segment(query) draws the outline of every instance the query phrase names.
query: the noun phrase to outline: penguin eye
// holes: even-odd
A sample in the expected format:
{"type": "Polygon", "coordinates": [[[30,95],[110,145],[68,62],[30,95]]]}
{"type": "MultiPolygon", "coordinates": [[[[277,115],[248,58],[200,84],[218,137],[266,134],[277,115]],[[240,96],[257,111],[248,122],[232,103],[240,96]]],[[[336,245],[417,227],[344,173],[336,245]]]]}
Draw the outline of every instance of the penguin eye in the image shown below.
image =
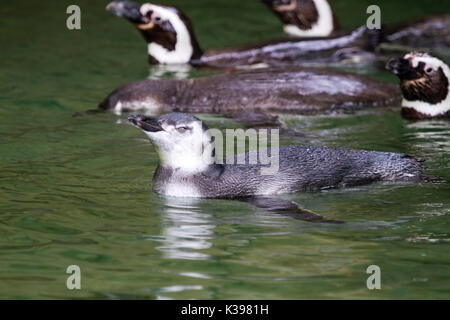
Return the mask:
{"type": "Polygon", "coordinates": [[[183,134],[189,129],[186,127],[180,127],[176,128],[177,132],[181,133],[182,134],[183,134]]]}
{"type": "Polygon", "coordinates": [[[428,68],[424,71],[428,74],[429,74],[433,72],[433,69],[432,68],[428,68]]]}
{"type": "Polygon", "coordinates": [[[159,23],[163,20],[162,19],[160,16],[156,16],[156,15],[152,17],[153,21],[157,23],[159,23]]]}

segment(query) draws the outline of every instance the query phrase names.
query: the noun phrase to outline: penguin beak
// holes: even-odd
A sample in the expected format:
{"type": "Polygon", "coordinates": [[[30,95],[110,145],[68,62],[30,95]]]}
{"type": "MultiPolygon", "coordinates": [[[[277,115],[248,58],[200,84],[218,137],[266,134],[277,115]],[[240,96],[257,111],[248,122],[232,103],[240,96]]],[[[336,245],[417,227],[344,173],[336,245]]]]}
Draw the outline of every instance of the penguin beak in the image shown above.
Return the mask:
{"type": "Polygon", "coordinates": [[[159,123],[158,124],[157,118],[144,116],[142,115],[133,114],[129,115],[128,120],[130,122],[136,127],[146,132],[157,132],[162,131],[164,130],[159,123]]]}
{"type": "Polygon", "coordinates": [[[389,60],[386,66],[386,69],[399,76],[403,75],[411,71],[412,67],[410,64],[409,60],[408,60],[401,58],[397,58],[399,59],[393,59],[389,60]]]}
{"type": "MultiPolygon", "coordinates": [[[[126,0],[117,0],[119,1],[114,1],[108,4],[106,8],[109,11],[120,17],[122,17],[135,24],[138,29],[142,31],[152,30],[156,28],[168,32],[173,33],[177,33],[169,21],[164,21],[154,22],[151,18],[153,11],[149,12],[148,11],[146,15],[142,15],[141,10],[142,5],[141,4],[126,0]]],[[[152,3],[152,5],[159,6],[158,4],[152,3]]],[[[149,5],[150,3],[145,4],[149,5]]]]}
{"type": "Polygon", "coordinates": [[[283,1],[281,0],[260,0],[264,3],[268,5],[274,5],[272,6],[281,5],[283,1]]]}
{"type": "Polygon", "coordinates": [[[140,13],[141,4],[130,1],[124,0],[120,0],[116,1],[112,1],[106,6],[106,10],[111,12],[118,16],[126,19],[133,23],[138,24],[148,24],[150,21],[146,17],[142,16],[141,11],[140,13]]]}
{"type": "Polygon", "coordinates": [[[290,5],[292,0],[261,0],[263,3],[269,6],[273,7],[277,7],[286,5],[290,5]]]}
{"type": "Polygon", "coordinates": [[[402,58],[392,59],[387,63],[386,68],[387,69],[396,75],[402,80],[415,80],[420,78],[424,75],[421,72],[421,70],[423,63],[419,63],[418,69],[413,67],[410,60],[402,58]]]}

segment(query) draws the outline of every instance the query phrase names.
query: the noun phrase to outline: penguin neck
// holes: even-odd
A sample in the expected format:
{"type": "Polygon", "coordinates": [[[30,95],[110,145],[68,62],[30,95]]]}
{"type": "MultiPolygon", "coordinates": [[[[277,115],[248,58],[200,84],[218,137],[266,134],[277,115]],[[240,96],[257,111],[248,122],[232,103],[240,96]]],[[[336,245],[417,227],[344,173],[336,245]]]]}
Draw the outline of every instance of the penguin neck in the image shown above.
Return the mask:
{"type": "Polygon", "coordinates": [[[200,59],[203,54],[203,51],[198,42],[190,23],[177,16],[171,23],[176,34],[170,34],[161,35],[156,37],[151,34],[146,34],[144,30],[144,37],[147,41],[147,47],[150,63],[155,64],[183,64],[190,63],[191,61],[200,59]]]}
{"type": "MultiPolygon", "coordinates": [[[[336,25],[335,20],[332,9],[330,5],[327,0],[312,0],[314,6],[317,12],[317,21],[313,23],[309,29],[303,29],[296,25],[292,24],[287,24],[283,27],[286,34],[297,37],[325,37],[331,35],[334,30],[336,25]]],[[[295,7],[298,5],[296,1],[293,2],[295,7]]],[[[299,17],[301,16],[299,13],[299,17]]]]}
{"type": "Polygon", "coordinates": [[[209,143],[203,144],[197,148],[196,145],[189,149],[189,151],[184,150],[184,152],[174,151],[167,151],[163,149],[158,149],[158,153],[160,160],[160,166],[165,169],[170,171],[174,174],[186,176],[187,175],[192,175],[207,172],[216,167],[215,164],[215,147],[213,142],[209,143]]]}

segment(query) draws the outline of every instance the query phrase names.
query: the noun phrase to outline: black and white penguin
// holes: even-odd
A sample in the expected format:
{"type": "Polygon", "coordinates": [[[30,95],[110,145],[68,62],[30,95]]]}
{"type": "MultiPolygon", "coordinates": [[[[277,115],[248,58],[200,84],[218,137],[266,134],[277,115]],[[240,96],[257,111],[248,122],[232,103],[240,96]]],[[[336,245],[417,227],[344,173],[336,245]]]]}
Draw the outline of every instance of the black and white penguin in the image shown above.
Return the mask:
{"type": "Polygon", "coordinates": [[[340,29],[338,21],[329,2],[326,0],[262,0],[281,20],[284,25],[283,29],[286,34],[296,37],[327,37],[333,35],[340,29]]]}
{"type": "Polygon", "coordinates": [[[390,60],[387,65],[388,69],[399,77],[400,81],[400,87],[403,94],[402,111],[403,116],[407,118],[414,119],[450,118],[450,68],[445,62],[429,54],[413,52],[405,55],[404,57],[390,60]]]}
{"type": "Polygon", "coordinates": [[[415,48],[424,48],[428,49],[445,50],[447,53],[450,46],[450,14],[447,14],[427,16],[422,18],[393,25],[387,25],[383,28],[385,33],[383,41],[394,44],[415,48]]]}
{"type": "MultiPolygon", "coordinates": [[[[335,34],[339,34],[343,32],[339,27],[338,21],[331,5],[327,0],[262,0],[281,20],[284,25],[284,31],[288,34],[296,37],[319,36],[329,36],[335,34]]],[[[445,14],[428,16],[395,24],[390,24],[384,25],[380,34],[380,41],[415,48],[450,48],[450,14],[445,14]]]]}
{"type": "Polygon", "coordinates": [[[305,40],[290,39],[246,46],[237,48],[203,51],[198,42],[189,19],[181,10],[171,7],[150,3],[140,4],[124,0],[126,1],[114,1],[107,5],[107,10],[128,20],[140,31],[147,43],[149,60],[150,64],[180,64],[189,63],[193,65],[203,65],[222,68],[252,65],[283,65],[302,64],[314,62],[321,63],[334,63],[344,59],[348,60],[348,55],[356,55],[356,62],[361,61],[360,56],[367,56],[377,43],[378,35],[371,30],[361,27],[350,33],[335,37],[304,39],[305,40]]]}
{"type": "Polygon", "coordinates": [[[369,184],[375,182],[418,182],[422,180],[422,161],[414,157],[403,154],[383,152],[351,150],[309,146],[283,146],[277,149],[267,149],[266,154],[277,159],[277,168],[268,174],[261,170],[267,165],[262,163],[259,157],[252,163],[249,152],[245,156],[245,164],[228,164],[232,161],[217,161],[215,154],[215,143],[207,126],[197,118],[188,114],[172,113],[157,118],[140,115],[129,115],[129,121],[144,132],[156,147],[160,161],[153,180],[153,190],[160,194],[176,197],[233,198],[260,196],[270,196],[281,194],[369,184]]]}
{"type": "Polygon", "coordinates": [[[307,67],[292,67],[290,68],[273,68],[249,70],[244,70],[212,76],[190,79],[175,79],[147,80],[131,83],[117,89],[108,96],[100,105],[101,109],[110,110],[117,113],[140,110],[157,113],[178,111],[182,112],[215,113],[233,117],[237,115],[244,116],[250,112],[279,112],[310,115],[337,112],[345,112],[377,107],[398,105],[401,100],[401,93],[397,85],[374,80],[365,76],[338,70],[307,67]]]}

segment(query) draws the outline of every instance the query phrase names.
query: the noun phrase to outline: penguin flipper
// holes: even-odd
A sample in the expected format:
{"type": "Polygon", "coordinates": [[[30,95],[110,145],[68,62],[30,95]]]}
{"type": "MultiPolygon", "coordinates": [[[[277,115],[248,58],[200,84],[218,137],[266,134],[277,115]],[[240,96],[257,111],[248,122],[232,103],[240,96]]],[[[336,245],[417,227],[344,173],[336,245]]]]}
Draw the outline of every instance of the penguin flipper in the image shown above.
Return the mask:
{"type": "Polygon", "coordinates": [[[263,209],[266,211],[304,221],[308,222],[317,223],[342,224],[345,222],[325,218],[321,215],[306,209],[300,208],[295,202],[287,200],[277,198],[269,197],[252,197],[244,200],[258,208],[263,209]]]}

